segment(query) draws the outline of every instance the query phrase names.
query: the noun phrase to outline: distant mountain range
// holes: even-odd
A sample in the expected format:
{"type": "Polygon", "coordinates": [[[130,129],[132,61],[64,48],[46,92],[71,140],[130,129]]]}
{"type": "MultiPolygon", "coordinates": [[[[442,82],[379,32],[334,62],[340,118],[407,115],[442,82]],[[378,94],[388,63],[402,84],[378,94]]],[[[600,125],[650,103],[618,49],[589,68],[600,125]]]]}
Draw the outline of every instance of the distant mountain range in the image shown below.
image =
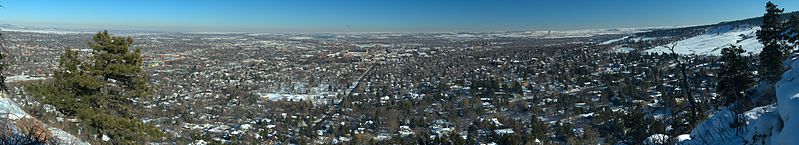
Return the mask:
{"type": "Polygon", "coordinates": [[[130,34],[151,33],[166,33],[161,31],[145,30],[130,30],[108,29],[74,29],[64,28],[52,27],[30,26],[22,26],[11,24],[0,24],[0,30],[5,31],[27,32],[42,33],[52,33],[63,34],[86,33],[94,33],[100,31],[107,30],[113,33],[118,34],[130,34]]]}

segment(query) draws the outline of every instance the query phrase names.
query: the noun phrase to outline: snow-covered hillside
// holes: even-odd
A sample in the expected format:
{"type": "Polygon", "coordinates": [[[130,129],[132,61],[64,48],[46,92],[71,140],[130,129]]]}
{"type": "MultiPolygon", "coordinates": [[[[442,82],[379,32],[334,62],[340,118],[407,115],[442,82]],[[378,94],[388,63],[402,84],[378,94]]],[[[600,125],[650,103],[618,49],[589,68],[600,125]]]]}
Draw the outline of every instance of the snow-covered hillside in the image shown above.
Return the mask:
{"type": "Polygon", "coordinates": [[[772,133],[771,140],[773,144],[782,144],[786,145],[791,144],[799,144],[799,63],[798,58],[795,57],[785,62],[787,63],[791,69],[783,74],[783,78],[777,83],[776,95],[778,104],[777,111],[781,120],[781,124],[773,124],[774,129],[780,127],[783,129],[775,129],[772,133]]]}
{"type": "Polygon", "coordinates": [[[799,110],[799,57],[793,57],[785,62],[786,66],[791,69],[783,74],[783,78],[778,82],[776,90],[777,104],[758,107],[744,113],[746,126],[738,129],[730,127],[734,119],[735,115],[729,110],[722,110],[715,114],[692,130],[689,140],[681,141],[681,144],[763,144],[790,145],[799,144],[799,110]]]}
{"type": "MultiPolygon", "coordinates": [[[[32,117],[25,112],[15,101],[9,98],[5,97],[5,94],[0,93],[0,115],[0,119],[15,120],[19,120],[17,119],[32,117]]],[[[60,129],[52,127],[48,127],[48,130],[62,143],[85,145],[88,145],[88,143],[82,141],[76,137],[60,129]]],[[[11,126],[14,127],[16,126],[11,126]]]]}
{"type": "MultiPolygon", "coordinates": [[[[675,52],[681,54],[713,55],[720,55],[721,49],[731,44],[742,46],[747,53],[759,53],[764,46],[756,40],[756,33],[759,27],[755,26],[735,26],[727,25],[715,29],[704,34],[693,37],[683,40],[677,42],[677,46],[675,48],[675,52]]],[[[663,52],[668,53],[672,53],[666,46],[660,46],[644,51],[646,52],[655,53],[659,53],[663,52]]]]}

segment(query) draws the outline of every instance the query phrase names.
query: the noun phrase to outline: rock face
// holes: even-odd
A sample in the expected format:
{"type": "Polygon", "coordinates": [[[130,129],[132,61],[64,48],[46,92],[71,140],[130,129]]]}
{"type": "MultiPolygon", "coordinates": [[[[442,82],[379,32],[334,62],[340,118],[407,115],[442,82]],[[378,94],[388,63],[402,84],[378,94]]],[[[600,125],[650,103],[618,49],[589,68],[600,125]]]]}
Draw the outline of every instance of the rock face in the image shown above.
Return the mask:
{"type": "Polygon", "coordinates": [[[31,135],[35,140],[39,140],[45,142],[47,142],[52,138],[52,134],[50,130],[45,127],[47,126],[40,121],[36,119],[31,117],[28,117],[26,118],[19,119],[15,121],[16,125],[16,127],[21,134],[31,135]]]}

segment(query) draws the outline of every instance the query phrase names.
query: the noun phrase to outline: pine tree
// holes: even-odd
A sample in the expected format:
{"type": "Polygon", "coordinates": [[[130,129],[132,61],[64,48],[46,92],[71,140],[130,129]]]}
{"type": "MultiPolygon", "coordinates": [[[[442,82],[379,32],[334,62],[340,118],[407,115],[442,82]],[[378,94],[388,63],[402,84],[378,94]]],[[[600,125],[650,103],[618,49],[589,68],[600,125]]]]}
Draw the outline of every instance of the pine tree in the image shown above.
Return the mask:
{"type": "MultiPolygon", "coordinates": [[[[2,89],[2,91],[8,91],[8,88],[5,82],[6,78],[6,76],[1,72],[5,72],[7,66],[6,61],[2,61],[4,62],[0,63],[0,80],[3,80],[1,81],[0,82],[0,89],[2,89]]],[[[5,59],[7,56],[7,54],[5,50],[5,44],[4,46],[5,40],[2,33],[0,33],[0,49],[4,50],[1,52],[0,53],[0,61],[5,60],[5,59]]]]}
{"type": "Polygon", "coordinates": [[[94,130],[101,134],[110,136],[113,144],[134,144],[138,142],[153,139],[159,139],[164,133],[153,126],[145,124],[134,118],[131,108],[133,99],[149,96],[151,91],[142,71],[141,49],[131,51],[127,49],[132,42],[132,38],[112,37],[105,31],[95,35],[89,45],[94,50],[89,59],[81,58],[81,54],[77,51],[67,49],[60,58],[58,68],[54,72],[53,84],[43,85],[37,88],[32,86],[31,90],[40,90],[32,93],[39,97],[42,103],[54,105],[62,113],[80,118],[85,125],[89,126],[88,130],[94,130]]]}
{"type": "Polygon", "coordinates": [[[478,135],[477,126],[476,126],[473,124],[468,127],[468,136],[466,140],[466,144],[473,145],[478,143],[478,135]]]}
{"type": "Polygon", "coordinates": [[[114,108],[121,114],[126,115],[131,112],[129,107],[131,102],[130,99],[150,96],[152,92],[147,83],[143,69],[143,60],[141,56],[141,49],[137,48],[132,51],[129,49],[134,40],[130,37],[117,37],[109,35],[107,31],[102,31],[93,36],[92,41],[87,44],[93,50],[92,54],[93,65],[87,69],[93,73],[96,77],[106,82],[115,85],[107,85],[102,88],[101,93],[105,96],[108,101],[113,102],[107,107],[114,108]]]}
{"type": "Polygon", "coordinates": [[[459,133],[460,129],[454,129],[454,130],[450,132],[449,136],[450,140],[450,143],[453,145],[461,145],[465,144],[465,142],[459,133]]]}
{"type": "Polygon", "coordinates": [[[759,74],[761,74],[761,81],[766,81],[773,85],[776,81],[780,79],[784,69],[782,62],[784,58],[783,49],[781,42],[780,34],[782,31],[781,21],[780,16],[782,15],[783,9],[778,9],[776,5],[770,2],[766,3],[766,9],[767,13],[764,14],[761,29],[757,31],[758,41],[765,46],[759,56],[759,74]]]}
{"type": "Polygon", "coordinates": [[[512,93],[521,94],[519,95],[523,94],[523,88],[519,82],[517,81],[513,81],[510,83],[512,83],[510,87],[511,89],[511,91],[512,93]]]}
{"type": "Polygon", "coordinates": [[[783,24],[784,29],[785,29],[781,34],[784,40],[786,40],[789,42],[794,43],[794,48],[797,42],[799,42],[799,16],[795,15],[791,15],[789,19],[784,23],[783,24]]]}
{"type": "Polygon", "coordinates": [[[640,143],[650,134],[648,125],[651,124],[647,122],[645,113],[641,110],[641,106],[635,106],[628,108],[629,112],[623,116],[623,122],[625,130],[625,136],[627,136],[626,143],[633,144],[640,143]]]}
{"type": "Polygon", "coordinates": [[[722,55],[719,59],[722,63],[718,72],[719,80],[717,83],[717,90],[723,98],[722,105],[728,105],[735,102],[743,100],[746,96],[745,91],[753,86],[754,82],[752,75],[754,75],[750,72],[746,61],[741,54],[745,52],[740,46],[731,45],[721,50],[722,55]]]}
{"type": "MultiPolygon", "coordinates": [[[[95,95],[99,93],[99,89],[105,84],[91,75],[92,73],[88,71],[86,65],[81,65],[82,63],[79,59],[79,53],[74,50],[67,49],[60,58],[59,63],[59,69],[54,72],[54,76],[57,87],[66,91],[74,95],[81,96],[88,96],[95,95]]],[[[95,102],[95,104],[100,103],[104,103],[102,102],[95,102]]],[[[96,107],[101,107],[99,106],[93,106],[96,107]]]]}
{"type": "Polygon", "coordinates": [[[543,140],[546,139],[546,134],[547,128],[546,124],[537,117],[537,115],[532,115],[530,121],[530,126],[531,132],[530,136],[535,139],[543,140]]]}

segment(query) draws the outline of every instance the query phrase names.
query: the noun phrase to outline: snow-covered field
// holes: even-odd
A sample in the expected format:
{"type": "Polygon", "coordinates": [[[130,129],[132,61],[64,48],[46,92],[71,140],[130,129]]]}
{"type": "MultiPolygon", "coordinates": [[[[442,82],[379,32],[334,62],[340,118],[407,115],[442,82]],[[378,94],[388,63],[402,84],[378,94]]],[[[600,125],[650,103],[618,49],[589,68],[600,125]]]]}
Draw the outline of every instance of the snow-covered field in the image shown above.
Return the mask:
{"type": "Polygon", "coordinates": [[[627,39],[631,36],[626,36],[624,37],[610,40],[600,43],[600,45],[606,45],[616,42],[626,39],[627,39]]]}
{"type": "Polygon", "coordinates": [[[5,82],[16,82],[25,81],[38,80],[42,80],[48,78],[46,77],[37,76],[23,75],[17,75],[13,76],[10,76],[6,78],[5,82]]]}
{"type": "MultiPolygon", "coordinates": [[[[739,27],[725,26],[710,32],[683,40],[677,42],[675,48],[675,52],[679,54],[713,55],[720,55],[721,49],[730,45],[730,44],[742,46],[746,53],[759,53],[764,46],[756,40],[756,33],[759,27],[739,27]]],[[[656,53],[671,53],[668,46],[660,46],[645,51],[645,52],[656,53]]]]}
{"type": "Polygon", "coordinates": [[[507,37],[516,36],[521,36],[547,38],[559,38],[582,37],[589,37],[598,35],[617,34],[628,34],[647,31],[653,29],[657,29],[654,27],[650,28],[625,28],[603,29],[591,29],[571,30],[549,31],[529,31],[521,33],[511,34],[507,35],[507,37]]]}
{"type": "Polygon", "coordinates": [[[631,52],[635,50],[634,48],[626,47],[617,47],[619,48],[614,48],[613,50],[614,52],[623,53],[627,53],[631,52]]]}

